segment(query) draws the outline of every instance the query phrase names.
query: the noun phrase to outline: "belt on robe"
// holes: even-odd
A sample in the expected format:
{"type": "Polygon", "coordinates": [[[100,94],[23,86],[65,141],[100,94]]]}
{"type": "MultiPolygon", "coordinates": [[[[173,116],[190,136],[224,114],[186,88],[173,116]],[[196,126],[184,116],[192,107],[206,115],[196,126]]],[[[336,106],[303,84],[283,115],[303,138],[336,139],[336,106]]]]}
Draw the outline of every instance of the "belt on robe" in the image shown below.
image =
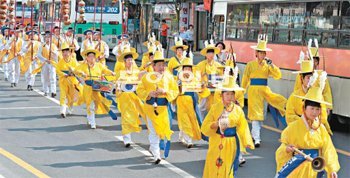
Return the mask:
{"type": "Polygon", "coordinates": [[[261,78],[251,78],[250,81],[250,85],[261,86],[267,86],[268,82],[267,79],[261,78]]]}
{"type": "Polygon", "coordinates": [[[165,98],[157,98],[151,97],[150,99],[146,101],[147,104],[152,105],[155,103],[157,103],[158,106],[167,106],[168,102],[169,101],[165,98]]]}
{"type": "MultiPolygon", "coordinates": [[[[287,162],[285,164],[279,171],[276,176],[276,178],[283,178],[287,177],[291,173],[299,166],[305,161],[307,161],[305,157],[299,154],[298,154],[294,156],[287,162]]],[[[312,158],[316,158],[319,154],[319,150],[317,149],[301,149],[299,150],[303,152],[307,155],[308,155],[312,158]]],[[[318,172],[317,177],[318,178],[322,177],[325,172],[326,171],[320,171],[322,172],[318,172]]]]}
{"type": "Polygon", "coordinates": [[[216,132],[216,133],[225,137],[235,137],[236,139],[236,153],[232,163],[230,173],[231,173],[233,167],[234,173],[235,175],[239,165],[239,160],[240,148],[240,144],[238,136],[236,131],[236,127],[228,127],[228,129],[227,127],[222,135],[219,127],[216,132]]]}

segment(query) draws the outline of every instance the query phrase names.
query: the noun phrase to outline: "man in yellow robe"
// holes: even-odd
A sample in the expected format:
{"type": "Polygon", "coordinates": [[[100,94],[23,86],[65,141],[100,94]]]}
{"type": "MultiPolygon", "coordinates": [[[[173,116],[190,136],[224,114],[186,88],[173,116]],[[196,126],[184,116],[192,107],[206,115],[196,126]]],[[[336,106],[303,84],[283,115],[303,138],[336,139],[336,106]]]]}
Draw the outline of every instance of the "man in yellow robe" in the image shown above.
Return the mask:
{"type": "Polygon", "coordinates": [[[202,88],[201,82],[197,76],[195,76],[194,67],[193,63],[191,58],[186,58],[180,66],[178,70],[178,82],[180,91],[179,95],[176,100],[177,112],[177,119],[180,132],[179,133],[179,140],[189,148],[193,147],[193,140],[199,140],[202,138],[207,139],[201,135],[200,126],[202,125],[203,119],[201,116],[198,104],[198,96],[204,97],[211,92],[206,88],[202,88]]]}
{"type": "Polygon", "coordinates": [[[74,55],[72,53],[73,47],[70,47],[70,43],[64,42],[61,46],[62,55],[59,56],[59,58],[56,70],[59,78],[60,98],[60,113],[62,118],[66,118],[67,113],[68,114],[72,114],[73,110],[73,105],[80,105],[82,101],[83,86],[79,83],[78,79],[74,76],[73,72],[75,69],[79,64],[76,59],[74,55]]]}
{"type": "Polygon", "coordinates": [[[203,123],[201,130],[203,134],[209,137],[209,146],[205,163],[203,178],[233,178],[235,173],[237,170],[239,162],[239,152],[246,152],[246,148],[254,149],[254,145],[249,131],[249,127],[243,111],[240,106],[235,104],[235,92],[245,90],[237,85],[233,76],[228,76],[218,88],[221,90],[222,102],[214,104],[211,108],[203,123]]]}
{"type": "Polygon", "coordinates": [[[43,89],[46,97],[50,92],[53,99],[56,95],[57,88],[56,75],[56,69],[54,64],[52,63],[57,63],[58,61],[58,56],[59,56],[57,47],[52,41],[50,45],[51,38],[50,40],[50,33],[51,32],[47,31],[45,33],[44,42],[39,49],[38,56],[42,63],[41,75],[43,76],[43,89]]]}
{"type": "Polygon", "coordinates": [[[181,65],[183,61],[186,57],[186,55],[184,55],[184,50],[185,52],[188,48],[188,46],[183,44],[183,40],[180,38],[175,37],[175,45],[171,47],[171,50],[174,51],[175,55],[174,57],[170,58],[170,60],[168,63],[168,69],[176,78],[178,71],[177,67],[178,68],[181,65]]]}
{"type": "Polygon", "coordinates": [[[138,55],[137,53],[133,51],[129,48],[125,48],[121,55],[117,59],[125,64],[125,70],[118,71],[117,76],[117,88],[116,97],[118,105],[118,109],[121,113],[121,122],[123,139],[125,147],[129,147],[132,142],[131,133],[135,132],[139,132],[143,129],[140,126],[141,122],[139,118],[140,114],[145,120],[145,115],[143,109],[144,105],[138,96],[135,94],[136,88],[139,82],[138,76],[139,70],[134,68],[133,67],[134,60],[137,59],[138,55]]]}
{"type": "Polygon", "coordinates": [[[105,41],[101,39],[101,38],[103,34],[100,29],[96,29],[96,31],[94,33],[93,37],[96,45],[95,49],[99,51],[101,54],[101,56],[96,60],[99,62],[105,65],[106,65],[106,59],[108,59],[109,55],[109,47],[105,41]]]}
{"type": "Polygon", "coordinates": [[[211,90],[211,94],[208,97],[204,98],[200,98],[200,108],[202,117],[205,118],[205,117],[214,101],[214,93],[215,89],[214,85],[218,82],[217,78],[222,75],[222,71],[218,67],[222,66],[222,65],[214,60],[214,55],[218,54],[219,52],[219,48],[215,47],[215,45],[213,41],[211,39],[210,44],[207,40],[205,43],[205,48],[201,50],[200,54],[206,58],[206,59],[197,64],[197,68],[200,73],[202,82],[206,85],[209,90],[211,90]]]}
{"type": "Polygon", "coordinates": [[[14,35],[12,39],[5,48],[7,51],[8,49],[8,58],[9,78],[10,84],[11,82],[11,87],[16,87],[19,81],[20,75],[20,61],[22,57],[19,54],[20,50],[21,52],[23,41],[22,39],[19,35],[20,33],[20,29],[16,27],[16,28],[14,31],[14,35]]]}
{"type": "Polygon", "coordinates": [[[301,118],[289,124],[284,130],[281,135],[281,145],[276,152],[276,162],[277,166],[276,171],[276,178],[282,178],[287,177],[291,178],[310,177],[322,177],[322,174],[327,174],[327,177],[337,178],[337,172],[339,171],[340,167],[336,150],[332,142],[331,138],[323,124],[321,124],[320,117],[322,104],[327,105],[331,105],[331,103],[325,102],[322,93],[324,85],[319,86],[321,87],[311,87],[305,96],[294,95],[304,100],[303,111],[301,118]],[[322,157],[324,160],[324,172],[321,165],[319,168],[313,167],[311,160],[317,157],[322,157]],[[309,159],[297,153],[295,149],[298,149],[308,155],[309,159]]]}
{"type": "Polygon", "coordinates": [[[60,49],[62,44],[64,41],[64,39],[62,35],[61,34],[61,28],[57,26],[55,26],[52,33],[53,33],[52,36],[52,42],[56,45],[57,49],[60,49]]]}
{"type": "Polygon", "coordinates": [[[152,64],[154,72],[148,73],[142,77],[141,82],[138,86],[136,91],[141,100],[145,102],[144,110],[146,114],[148,130],[149,130],[149,134],[150,150],[154,157],[156,165],[161,161],[160,152],[160,139],[166,139],[167,141],[164,154],[166,158],[170,147],[170,142],[171,136],[173,132],[171,129],[168,111],[169,102],[172,102],[177,96],[179,92],[177,84],[173,77],[170,73],[165,71],[165,60],[161,51],[157,51],[152,64]]]}
{"type": "MultiPolygon", "coordinates": [[[[97,50],[93,49],[87,49],[82,53],[86,60],[86,62],[77,67],[74,73],[82,76],[85,80],[85,84],[83,90],[84,101],[86,105],[87,111],[87,115],[88,123],[92,129],[96,129],[95,114],[109,114],[113,117],[113,113],[110,109],[111,101],[101,95],[100,91],[99,91],[95,87],[97,83],[102,85],[106,83],[102,79],[104,75],[115,75],[115,73],[111,71],[104,65],[100,63],[96,62],[96,58],[101,54],[97,50]]],[[[115,118],[111,118],[115,120],[115,118]]]]}
{"type": "Polygon", "coordinates": [[[25,76],[27,85],[27,90],[32,92],[33,88],[36,74],[32,74],[32,71],[37,68],[40,63],[40,60],[38,60],[37,54],[41,45],[41,44],[38,38],[38,32],[34,31],[28,31],[27,33],[26,31],[27,40],[24,41],[22,45],[22,49],[20,53],[21,56],[23,56],[23,60],[21,62],[21,71],[22,75],[24,72],[25,76]]]}
{"type": "MultiPolygon", "coordinates": [[[[313,63],[314,64],[312,60],[302,60],[300,63],[301,67],[300,71],[297,71],[298,75],[301,75],[302,88],[299,89],[292,92],[287,102],[286,109],[286,118],[287,124],[289,124],[297,120],[301,119],[301,116],[303,112],[303,103],[302,99],[294,96],[296,95],[301,96],[305,96],[310,87],[314,86],[316,82],[318,82],[321,80],[328,80],[323,76],[319,76],[317,71],[314,71],[313,67],[313,63]],[[324,79],[319,79],[319,78],[323,78],[324,79]]],[[[321,121],[324,125],[329,133],[332,135],[332,130],[331,132],[330,126],[327,120],[327,108],[325,105],[322,109],[321,115],[320,117],[321,121]]]]}
{"type": "Polygon", "coordinates": [[[4,74],[4,80],[7,81],[8,81],[9,77],[9,71],[8,64],[3,62],[7,61],[9,52],[7,48],[6,50],[5,48],[8,44],[10,42],[10,38],[11,36],[9,32],[10,32],[10,29],[8,27],[4,27],[1,29],[2,35],[0,47],[0,63],[2,63],[3,70],[4,74]]]}
{"type": "Polygon", "coordinates": [[[139,69],[140,71],[144,73],[149,72],[153,72],[153,70],[152,65],[151,65],[154,58],[154,54],[156,50],[157,46],[153,44],[148,45],[150,46],[146,46],[148,47],[148,51],[143,54],[142,59],[141,65],[139,69]]]}
{"type": "MultiPolygon", "coordinates": [[[[320,74],[325,71],[322,70],[318,70],[319,66],[320,58],[319,53],[318,42],[316,41],[314,42],[316,47],[312,47],[312,39],[310,39],[308,47],[308,51],[310,60],[312,59],[313,63],[313,67],[316,72],[317,70],[318,75],[322,75],[320,74]]],[[[333,103],[331,87],[330,86],[328,79],[327,78],[326,83],[324,89],[322,93],[325,100],[326,101],[330,103],[333,103]]],[[[294,91],[296,91],[302,88],[302,80],[301,75],[297,75],[296,78],[294,87],[294,91]]],[[[327,118],[330,113],[330,110],[332,110],[332,106],[326,106],[327,116],[327,118]]],[[[318,80],[315,84],[315,85],[319,85],[319,81],[318,80]]]]}
{"type": "Polygon", "coordinates": [[[89,29],[84,31],[85,38],[82,43],[81,46],[81,55],[84,56],[82,55],[83,51],[85,51],[87,49],[95,49],[96,45],[96,43],[97,42],[93,41],[93,31],[89,29]]]}
{"type": "Polygon", "coordinates": [[[130,45],[129,38],[130,37],[126,34],[122,34],[117,36],[118,42],[118,44],[113,48],[112,52],[115,56],[116,57],[116,61],[118,61],[118,58],[122,51],[123,51],[123,47],[127,45],[130,45]]]}
{"type": "Polygon", "coordinates": [[[78,51],[80,48],[79,44],[76,38],[73,38],[75,32],[73,28],[72,27],[68,27],[68,28],[66,32],[63,36],[64,42],[65,42],[71,46],[72,48],[73,46],[74,51],[78,51]]]}
{"type": "Polygon", "coordinates": [[[277,109],[281,116],[285,116],[285,107],[287,100],[281,95],[272,92],[267,84],[268,78],[270,76],[277,80],[281,78],[282,75],[280,69],[275,65],[274,65],[270,59],[266,58],[266,51],[273,51],[267,47],[267,35],[259,35],[258,43],[257,46],[252,46],[255,52],[257,58],[252,61],[247,63],[243,76],[242,83],[242,87],[248,90],[248,117],[252,122],[252,128],[251,132],[255,143],[255,147],[260,147],[261,142],[260,133],[261,126],[264,119],[264,100],[277,109]]]}

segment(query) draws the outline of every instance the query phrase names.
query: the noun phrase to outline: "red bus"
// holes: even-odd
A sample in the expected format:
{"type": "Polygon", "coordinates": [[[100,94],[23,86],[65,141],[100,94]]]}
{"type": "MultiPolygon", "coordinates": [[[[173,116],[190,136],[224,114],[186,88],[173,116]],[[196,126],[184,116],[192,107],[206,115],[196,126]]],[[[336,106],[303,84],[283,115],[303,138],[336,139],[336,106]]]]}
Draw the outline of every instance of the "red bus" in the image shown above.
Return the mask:
{"type": "Polygon", "coordinates": [[[350,97],[348,93],[350,89],[350,0],[310,0],[306,1],[296,0],[292,1],[278,0],[216,0],[213,7],[214,23],[214,29],[216,41],[224,41],[228,48],[232,47],[237,55],[237,60],[242,73],[245,65],[248,61],[255,59],[254,53],[250,46],[256,44],[259,33],[264,33],[268,35],[269,41],[268,45],[273,51],[268,53],[268,57],[272,59],[276,65],[282,69],[283,76],[282,80],[276,81],[271,80],[269,84],[272,90],[283,95],[288,98],[293,89],[296,75],[291,72],[299,69],[297,62],[301,50],[306,51],[307,40],[317,38],[320,44],[320,69],[326,70],[331,85],[333,97],[333,113],[338,119],[342,123],[350,121],[350,110],[348,104],[350,97]]]}

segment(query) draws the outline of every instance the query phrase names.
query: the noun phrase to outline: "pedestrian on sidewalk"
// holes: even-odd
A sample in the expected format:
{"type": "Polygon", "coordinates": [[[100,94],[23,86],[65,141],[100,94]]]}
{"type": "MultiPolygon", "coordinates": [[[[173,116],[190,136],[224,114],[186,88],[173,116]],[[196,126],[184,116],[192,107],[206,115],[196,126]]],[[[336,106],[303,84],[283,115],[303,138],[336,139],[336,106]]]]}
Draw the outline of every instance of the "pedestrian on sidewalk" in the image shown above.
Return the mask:
{"type": "Polygon", "coordinates": [[[194,39],[193,37],[194,33],[194,28],[192,24],[190,24],[189,27],[190,28],[186,31],[188,36],[187,43],[189,44],[187,44],[189,47],[188,51],[187,51],[189,55],[189,51],[192,51],[193,53],[194,39]]]}
{"type": "Polygon", "coordinates": [[[159,33],[160,23],[158,18],[154,18],[154,20],[152,26],[152,30],[156,37],[157,39],[159,37],[159,33]]]}
{"type": "Polygon", "coordinates": [[[163,18],[162,23],[160,29],[161,32],[160,36],[160,40],[163,48],[166,49],[167,49],[167,38],[169,26],[166,24],[166,20],[164,19],[163,18]]]}

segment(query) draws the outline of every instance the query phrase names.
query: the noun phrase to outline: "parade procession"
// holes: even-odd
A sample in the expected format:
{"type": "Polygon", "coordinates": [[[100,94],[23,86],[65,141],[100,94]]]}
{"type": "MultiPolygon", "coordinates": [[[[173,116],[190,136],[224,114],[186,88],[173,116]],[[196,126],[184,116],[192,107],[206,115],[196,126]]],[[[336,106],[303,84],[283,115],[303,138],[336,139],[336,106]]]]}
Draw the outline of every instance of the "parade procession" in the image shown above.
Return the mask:
{"type": "Polygon", "coordinates": [[[0,177],[149,177],[260,178],[270,177],[281,178],[335,178],[350,177],[350,109],[348,104],[350,85],[350,1],[345,0],[333,1],[306,1],[254,0],[250,1],[210,0],[139,1],[133,0],[0,0],[0,177]]]}

